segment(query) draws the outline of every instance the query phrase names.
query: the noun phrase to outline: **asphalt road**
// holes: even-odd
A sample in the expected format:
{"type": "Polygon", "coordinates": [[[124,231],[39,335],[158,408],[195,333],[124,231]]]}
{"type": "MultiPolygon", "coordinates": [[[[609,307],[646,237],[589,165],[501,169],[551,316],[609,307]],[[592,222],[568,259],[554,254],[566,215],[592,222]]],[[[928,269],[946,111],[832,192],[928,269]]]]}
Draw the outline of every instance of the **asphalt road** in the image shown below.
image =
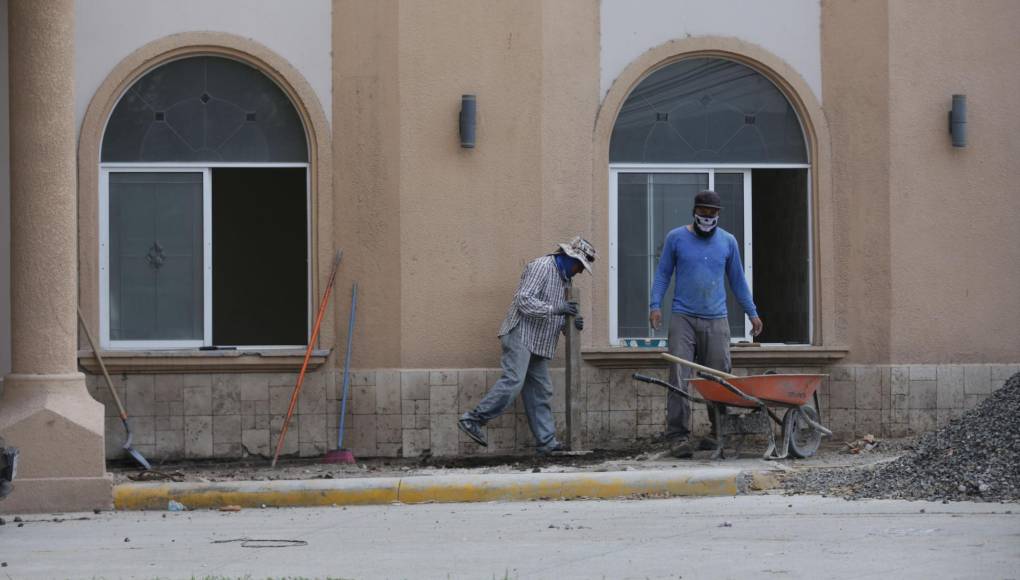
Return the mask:
{"type": "Polygon", "coordinates": [[[134,512],[24,516],[22,528],[8,515],[0,533],[0,578],[265,578],[269,577],[530,579],[535,578],[875,578],[1020,578],[1020,504],[940,504],[894,501],[849,501],[811,496],[762,495],[719,498],[369,506],[341,508],[250,509],[239,512],[134,512]],[[260,540],[288,540],[273,546],[260,540]],[[254,539],[245,547],[237,538],[254,539]]]}

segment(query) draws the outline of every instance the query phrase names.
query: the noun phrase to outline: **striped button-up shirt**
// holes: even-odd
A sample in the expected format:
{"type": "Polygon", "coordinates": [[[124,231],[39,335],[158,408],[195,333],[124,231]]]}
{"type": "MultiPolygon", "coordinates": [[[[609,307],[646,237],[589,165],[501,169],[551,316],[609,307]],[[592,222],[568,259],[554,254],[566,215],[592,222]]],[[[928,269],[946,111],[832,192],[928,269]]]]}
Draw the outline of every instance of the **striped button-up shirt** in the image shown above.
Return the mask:
{"type": "Polygon", "coordinates": [[[505,336],[521,324],[521,334],[524,344],[533,354],[551,359],[555,354],[559,334],[563,328],[565,316],[553,313],[565,300],[565,290],[571,283],[560,273],[553,255],[546,255],[529,262],[523,271],[519,285],[506,316],[499,329],[499,336],[505,336]]]}

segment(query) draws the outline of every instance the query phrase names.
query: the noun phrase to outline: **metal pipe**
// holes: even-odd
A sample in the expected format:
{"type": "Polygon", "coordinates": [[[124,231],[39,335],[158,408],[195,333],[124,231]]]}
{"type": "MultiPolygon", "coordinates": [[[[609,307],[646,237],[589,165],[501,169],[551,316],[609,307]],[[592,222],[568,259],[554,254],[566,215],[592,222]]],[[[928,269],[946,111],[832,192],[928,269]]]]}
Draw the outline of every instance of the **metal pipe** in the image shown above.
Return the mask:
{"type": "Polygon", "coordinates": [[[352,290],[351,307],[349,321],[344,366],[342,389],[342,398],[340,416],[338,423],[338,437],[337,449],[343,449],[343,441],[347,401],[348,395],[350,362],[352,350],[352,342],[356,316],[358,285],[355,281],[352,290]]]}

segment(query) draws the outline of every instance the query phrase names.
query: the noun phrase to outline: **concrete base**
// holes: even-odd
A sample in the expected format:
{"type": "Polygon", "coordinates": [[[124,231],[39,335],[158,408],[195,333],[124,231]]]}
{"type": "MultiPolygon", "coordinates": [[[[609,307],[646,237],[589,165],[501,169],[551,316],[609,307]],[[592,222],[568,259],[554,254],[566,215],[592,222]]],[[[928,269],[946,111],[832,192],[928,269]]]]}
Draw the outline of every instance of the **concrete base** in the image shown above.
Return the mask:
{"type": "Polygon", "coordinates": [[[108,474],[100,477],[80,478],[66,478],[16,479],[13,493],[0,503],[0,513],[11,514],[69,512],[99,509],[108,510],[113,508],[112,479],[108,474]]]}
{"type": "Polygon", "coordinates": [[[112,506],[112,480],[105,471],[104,444],[104,407],[88,395],[83,374],[74,373],[61,375],[29,375],[13,374],[5,377],[3,394],[0,398],[0,433],[7,445],[18,447],[21,453],[13,493],[0,504],[0,512],[39,512],[102,509],[112,506]]]}

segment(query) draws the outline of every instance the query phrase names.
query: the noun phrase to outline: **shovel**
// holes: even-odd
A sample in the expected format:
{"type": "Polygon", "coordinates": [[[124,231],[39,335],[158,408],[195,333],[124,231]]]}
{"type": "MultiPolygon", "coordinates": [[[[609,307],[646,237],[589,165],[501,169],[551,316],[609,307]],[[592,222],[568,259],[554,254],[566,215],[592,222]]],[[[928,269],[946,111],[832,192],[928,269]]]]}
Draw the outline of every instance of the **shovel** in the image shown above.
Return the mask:
{"type": "Polygon", "coordinates": [[[125,429],[127,437],[123,447],[145,470],[151,470],[151,466],[141,453],[132,447],[132,433],[129,424],[128,417],[117,392],[113,385],[104,362],[89,330],[80,310],[78,308],[78,318],[101,369],[110,392],[116,404],[120,418],[125,429]]]}

